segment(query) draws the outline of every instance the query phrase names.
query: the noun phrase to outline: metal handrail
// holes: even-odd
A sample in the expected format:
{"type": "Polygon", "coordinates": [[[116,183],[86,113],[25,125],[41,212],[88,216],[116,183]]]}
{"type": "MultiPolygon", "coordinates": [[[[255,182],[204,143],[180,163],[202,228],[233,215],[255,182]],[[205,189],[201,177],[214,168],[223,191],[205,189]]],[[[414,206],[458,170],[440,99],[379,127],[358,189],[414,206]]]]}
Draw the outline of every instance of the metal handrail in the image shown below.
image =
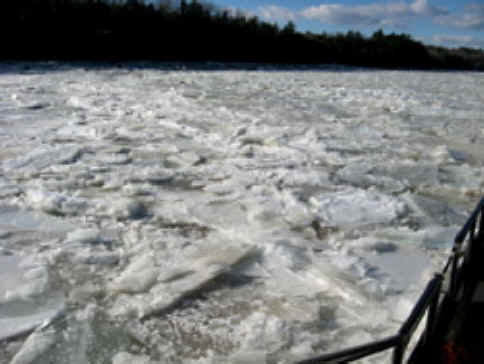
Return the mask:
{"type": "MultiPolygon", "coordinates": [[[[456,244],[460,244],[464,241],[472,226],[477,220],[477,219],[480,214],[484,209],[484,198],[482,198],[470,216],[467,221],[456,236],[454,240],[456,244]]],[[[481,223],[480,230],[482,231],[483,226],[484,222],[482,219],[480,222],[481,223]]]]}
{"type": "Polygon", "coordinates": [[[370,355],[375,354],[396,346],[400,343],[401,339],[399,335],[396,335],[391,337],[378,341],[363,345],[347,349],[339,352],[327,354],[322,356],[298,362],[298,364],[306,364],[329,363],[333,364],[357,360],[370,355]]]}
{"type": "Polygon", "coordinates": [[[336,352],[296,362],[296,364],[313,364],[322,363],[329,364],[344,363],[360,359],[393,348],[393,364],[402,364],[410,341],[423,317],[427,314],[427,322],[424,330],[418,339],[418,343],[411,357],[419,350],[423,352],[432,345],[435,338],[437,324],[447,317],[449,303],[456,303],[460,296],[465,290],[469,288],[465,279],[470,267],[471,258],[476,244],[483,244],[484,236],[484,198],[482,198],[455,238],[453,249],[441,273],[435,275],[428,283],[425,289],[406,320],[396,335],[377,341],[336,352]],[[447,277],[449,277],[448,288],[444,292],[443,287],[447,277]],[[468,243],[462,251],[464,242],[468,243]],[[477,225],[479,219],[479,227],[477,225]]]}

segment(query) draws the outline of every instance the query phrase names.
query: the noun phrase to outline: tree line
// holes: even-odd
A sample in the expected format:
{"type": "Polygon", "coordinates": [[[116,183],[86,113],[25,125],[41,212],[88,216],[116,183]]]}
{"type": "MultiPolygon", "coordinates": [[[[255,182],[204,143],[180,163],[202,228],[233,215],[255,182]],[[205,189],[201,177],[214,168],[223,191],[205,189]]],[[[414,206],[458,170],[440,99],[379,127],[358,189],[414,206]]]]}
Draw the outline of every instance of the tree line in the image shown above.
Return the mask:
{"type": "Polygon", "coordinates": [[[159,0],[156,4],[146,3],[141,0],[1,0],[0,5],[0,28],[4,37],[0,51],[0,58],[14,60],[92,60],[115,61],[136,60],[250,62],[297,64],[336,64],[384,68],[484,70],[484,51],[469,48],[451,49],[424,45],[405,34],[385,34],[381,29],[367,37],[356,31],[335,34],[304,32],[298,32],[292,22],[282,27],[239,12],[235,13],[198,0],[182,1],[159,0]]]}

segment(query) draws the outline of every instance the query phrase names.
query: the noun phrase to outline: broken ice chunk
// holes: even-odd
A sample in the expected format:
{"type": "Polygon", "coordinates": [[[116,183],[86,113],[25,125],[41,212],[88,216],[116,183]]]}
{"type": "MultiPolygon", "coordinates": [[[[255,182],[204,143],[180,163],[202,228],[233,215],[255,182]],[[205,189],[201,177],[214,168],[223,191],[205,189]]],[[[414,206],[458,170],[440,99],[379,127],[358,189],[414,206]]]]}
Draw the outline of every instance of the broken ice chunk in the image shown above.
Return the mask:
{"type": "Polygon", "coordinates": [[[145,292],[153,286],[158,276],[158,269],[155,265],[153,256],[148,253],[139,257],[135,258],[122,274],[112,283],[111,288],[114,292],[134,293],[145,292]]]}
{"type": "Polygon", "coordinates": [[[147,184],[137,185],[139,184],[127,184],[122,187],[122,190],[123,194],[129,197],[144,196],[152,195],[155,192],[152,186],[147,184]]]}
{"type": "Polygon", "coordinates": [[[79,198],[68,196],[58,193],[49,192],[44,190],[28,190],[26,196],[27,203],[33,207],[54,215],[77,215],[84,211],[87,206],[87,204],[85,200],[79,198]]]}
{"type": "Polygon", "coordinates": [[[17,170],[22,169],[30,169],[33,171],[38,171],[50,166],[58,164],[67,164],[74,163],[83,156],[84,150],[82,147],[75,145],[67,145],[59,147],[45,147],[34,150],[23,157],[6,163],[7,169],[17,170]]]}
{"type": "Polygon", "coordinates": [[[49,330],[45,331],[41,331],[32,333],[26,341],[19,352],[17,353],[11,361],[10,364],[31,364],[43,362],[41,358],[55,343],[56,334],[54,330],[49,330]]]}
{"type": "Polygon", "coordinates": [[[20,209],[14,206],[0,206],[0,229],[4,228],[7,235],[12,232],[30,230],[56,232],[65,232],[73,228],[73,226],[69,221],[56,218],[37,211],[29,211],[20,209]]]}
{"type": "Polygon", "coordinates": [[[172,155],[167,157],[164,163],[166,168],[181,168],[185,167],[192,166],[200,162],[203,158],[195,153],[191,152],[184,152],[177,155],[172,155]]]}
{"type": "Polygon", "coordinates": [[[109,165],[126,165],[131,163],[132,162],[132,158],[127,154],[122,154],[119,153],[115,154],[109,154],[101,156],[98,157],[98,161],[104,162],[105,163],[109,165]]]}
{"type": "Polygon", "coordinates": [[[52,278],[45,267],[35,265],[35,263],[22,260],[15,256],[0,256],[0,341],[6,339],[25,334],[33,330],[44,322],[50,320],[59,314],[64,308],[64,300],[61,292],[53,290],[52,278]]]}
{"type": "Polygon", "coordinates": [[[100,242],[100,233],[98,229],[92,228],[83,228],[72,231],[68,234],[66,239],[66,243],[71,244],[94,244],[100,242]]]}
{"type": "Polygon", "coordinates": [[[146,206],[143,202],[137,200],[129,199],[122,199],[115,201],[109,206],[108,211],[109,215],[121,220],[126,219],[142,219],[148,215],[148,210],[146,206]]]}
{"type": "Polygon", "coordinates": [[[250,364],[255,363],[264,364],[267,362],[266,359],[267,353],[263,351],[242,351],[232,355],[229,359],[231,363],[236,364],[250,364]]]}
{"type": "Polygon", "coordinates": [[[0,184],[0,198],[4,199],[4,198],[8,197],[15,196],[19,195],[22,191],[18,186],[5,184],[0,184]]]}
{"type": "Polygon", "coordinates": [[[130,354],[126,352],[118,352],[112,359],[112,364],[148,364],[152,363],[149,357],[142,355],[138,356],[130,354]]]}
{"type": "Polygon", "coordinates": [[[245,335],[241,335],[241,348],[249,351],[269,352],[267,353],[276,352],[286,345],[291,342],[293,333],[287,321],[278,317],[260,312],[255,312],[245,319],[244,323],[245,335]]]}
{"type": "Polygon", "coordinates": [[[387,195],[376,192],[353,189],[333,193],[325,193],[318,196],[314,196],[310,198],[310,202],[313,207],[314,212],[329,225],[334,226],[354,226],[379,223],[388,223],[400,216],[405,210],[405,204],[397,199],[387,195]]]}
{"type": "Polygon", "coordinates": [[[153,258],[149,253],[133,261],[117,280],[116,279],[110,288],[114,293],[123,292],[131,294],[149,291],[146,295],[119,295],[116,303],[111,311],[111,315],[127,315],[134,314],[141,318],[147,317],[166,310],[175,305],[181,300],[190,295],[201,290],[210,282],[222,274],[230,270],[255,253],[254,247],[245,245],[240,246],[232,245],[226,241],[220,241],[220,244],[211,243],[199,250],[183,258],[180,264],[175,264],[171,267],[162,267],[156,266],[153,258]]]}
{"type": "Polygon", "coordinates": [[[174,179],[175,175],[175,173],[169,170],[163,169],[159,169],[161,170],[157,170],[149,171],[146,175],[146,179],[149,183],[156,184],[162,184],[170,182],[174,179]]]}
{"type": "MultiPolygon", "coordinates": [[[[193,274],[182,274],[167,280],[163,283],[156,286],[152,289],[153,298],[149,305],[139,315],[143,317],[165,310],[175,304],[181,299],[201,289],[208,283],[220,275],[232,269],[247,258],[255,253],[254,246],[234,246],[214,245],[209,247],[206,247],[191,257],[187,257],[184,267],[177,267],[177,273],[180,269],[193,274]],[[217,250],[217,254],[212,253],[217,250]]],[[[169,277],[168,273],[165,278],[169,277]]]]}

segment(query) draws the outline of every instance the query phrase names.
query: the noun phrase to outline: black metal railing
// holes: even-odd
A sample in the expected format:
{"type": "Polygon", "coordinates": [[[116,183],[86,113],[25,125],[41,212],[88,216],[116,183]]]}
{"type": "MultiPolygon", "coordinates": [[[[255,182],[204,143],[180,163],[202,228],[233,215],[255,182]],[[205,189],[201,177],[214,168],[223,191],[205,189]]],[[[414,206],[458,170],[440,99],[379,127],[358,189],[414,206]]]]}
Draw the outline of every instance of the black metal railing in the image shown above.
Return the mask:
{"type": "Polygon", "coordinates": [[[365,357],[393,349],[393,364],[402,364],[408,355],[408,362],[417,363],[423,355],[432,350],[437,343],[437,338],[446,327],[454,312],[458,302],[473,288],[472,276],[474,267],[478,264],[475,253],[476,249],[482,248],[484,239],[484,198],[482,198],[469,218],[455,238],[452,252],[442,272],[435,275],[428,283],[424,291],[415,305],[407,319],[403,324],[397,334],[388,338],[363,345],[297,362],[296,364],[313,364],[322,363],[331,364],[351,362],[365,357]],[[414,340],[417,344],[410,354],[408,347],[411,340],[414,336],[418,326],[427,314],[425,326],[419,337],[414,340]]]}

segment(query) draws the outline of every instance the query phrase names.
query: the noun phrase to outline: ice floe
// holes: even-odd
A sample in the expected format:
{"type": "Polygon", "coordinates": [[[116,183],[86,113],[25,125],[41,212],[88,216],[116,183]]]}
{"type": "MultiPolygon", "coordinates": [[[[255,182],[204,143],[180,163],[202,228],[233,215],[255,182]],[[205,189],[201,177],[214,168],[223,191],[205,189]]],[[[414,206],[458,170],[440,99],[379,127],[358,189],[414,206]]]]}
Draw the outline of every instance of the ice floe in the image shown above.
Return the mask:
{"type": "Polygon", "coordinates": [[[26,192],[26,202],[27,206],[40,210],[53,215],[80,215],[87,207],[87,203],[84,199],[71,196],[60,193],[52,192],[40,189],[31,189],[26,192]]]}
{"type": "Polygon", "coordinates": [[[0,255],[0,275],[1,279],[0,290],[0,340],[11,339],[31,332],[45,322],[53,318],[64,310],[64,301],[62,292],[56,290],[53,278],[49,273],[46,267],[15,256],[4,256],[0,255]]]}
{"type": "Polygon", "coordinates": [[[394,197],[377,192],[351,189],[333,193],[327,193],[311,197],[310,201],[314,211],[323,222],[331,226],[353,226],[370,224],[389,223],[396,219],[405,212],[405,204],[394,197]]]}

